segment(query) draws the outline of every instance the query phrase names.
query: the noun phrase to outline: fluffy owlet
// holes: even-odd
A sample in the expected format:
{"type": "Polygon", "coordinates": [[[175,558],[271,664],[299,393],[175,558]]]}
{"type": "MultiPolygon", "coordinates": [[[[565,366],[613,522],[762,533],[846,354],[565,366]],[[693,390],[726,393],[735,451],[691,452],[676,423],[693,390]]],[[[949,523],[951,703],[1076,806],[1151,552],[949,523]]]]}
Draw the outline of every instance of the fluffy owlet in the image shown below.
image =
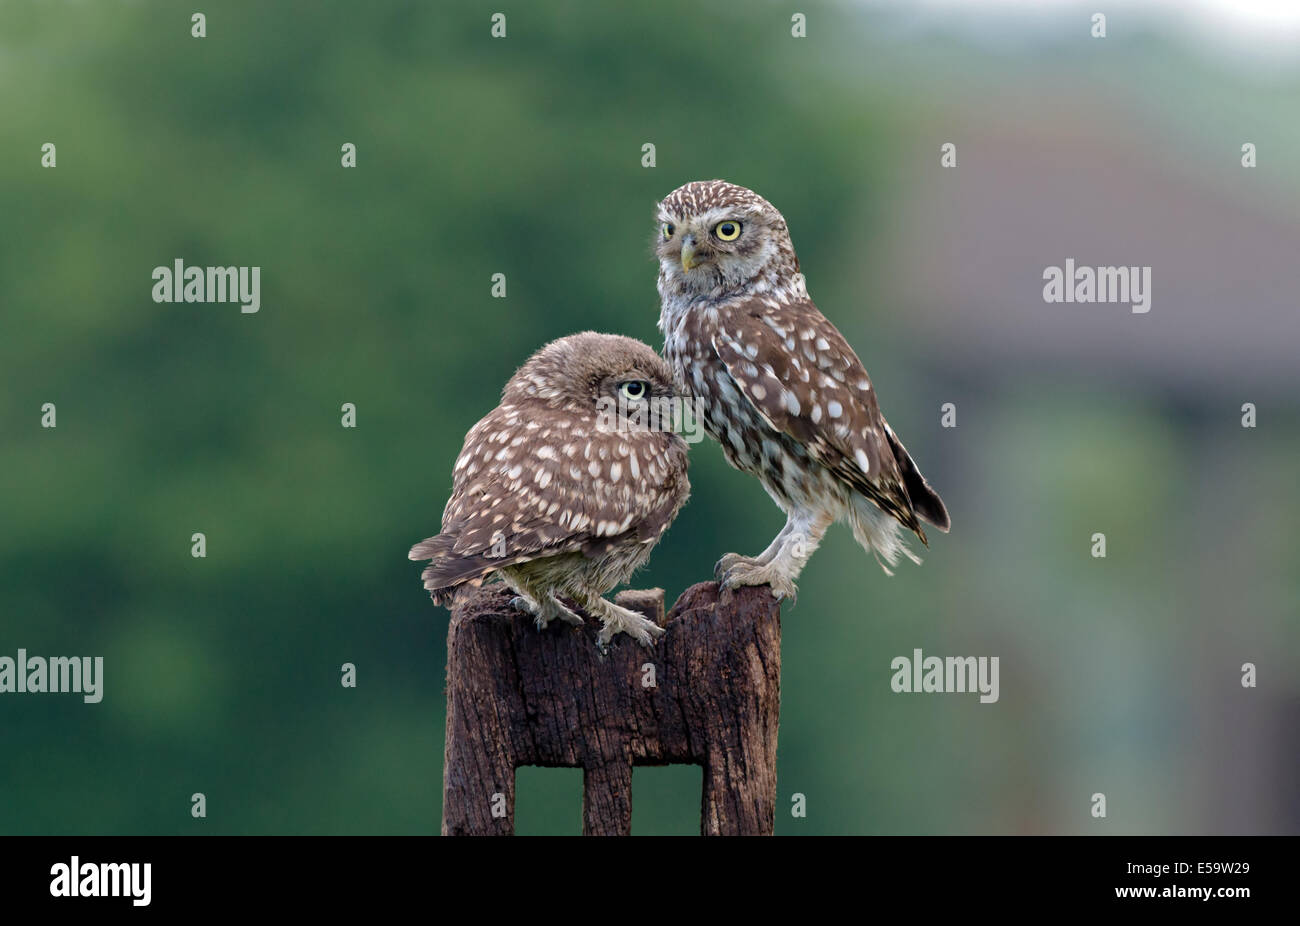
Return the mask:
{"type": "Polygon", "coordinates": [[[518,595],[511,603],[534,617],[540,630],[555,618],[576,625],[584,621],[560,599],[568,598],[604,624],[597,641],[604,647],[620,631],[647,645],[664,632],[655,623],[602,597],[642,565],[689,495],[686,442],[672,430],[672,376],[665,362],[648,346],[631,338],[587,332],[550,342],[528,359],[505,386],[500,404],[470,430],[454,467],[452,494],[443,513],[441,533],[412,547],[410,560],[432,560],[421,576],[435,603],[451,605],[460,586],[478,586],[494,573],[518,595]]]}
{"type": "Polygon", "coordinates": [[[717,575],[726,587],[770,584],[776,598],[795,595],[795,580],[832,522],[846,518],[858,542],[874,555],[888,574],[900,555],[920,561],[905,543],[904,528],[926,542],[921,520],[947,532],[950,522],[946,510],[882,415],[865,368],[847,342],[809,299],[784,218],[769,202],[748,189],[718,180],[689,183],[672,192],[658,206],[659,290],[664,351],[680,387],[702,406],[704,428],[720,443],[730,464],[757,477],[789,519],[766,551],[753,558],[729,553],[718,562],[717,575]]]}

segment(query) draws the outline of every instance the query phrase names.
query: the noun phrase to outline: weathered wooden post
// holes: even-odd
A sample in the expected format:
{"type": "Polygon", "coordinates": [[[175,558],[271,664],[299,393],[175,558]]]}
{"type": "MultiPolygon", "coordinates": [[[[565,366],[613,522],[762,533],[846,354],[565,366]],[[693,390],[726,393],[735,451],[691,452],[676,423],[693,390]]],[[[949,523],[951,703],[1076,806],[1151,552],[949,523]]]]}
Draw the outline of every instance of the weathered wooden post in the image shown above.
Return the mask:
{"type": "Polygon", "coordinates": [[[584,769],[583,835],[630,834],[632,766],[683,763],[703,766],[702,835],[771,835],[774,827],[780,666],[780,608],[766,586],[719,592],[717,583],[700,583],[687,590],[665,616],[662,589],[621,593],[616,601],[653,619],[667,630],[652,650],[619,636],[604,656],[594,643],[599,622],[590,618],[580,629],[554,624],[542,633],[508,604],[510,596],[500,585],[477,591],[454,610],[448,635],[447,714],[442,834],[447,835],[513,835],[515,769],[521,766],[580,767],[584,769]]]}

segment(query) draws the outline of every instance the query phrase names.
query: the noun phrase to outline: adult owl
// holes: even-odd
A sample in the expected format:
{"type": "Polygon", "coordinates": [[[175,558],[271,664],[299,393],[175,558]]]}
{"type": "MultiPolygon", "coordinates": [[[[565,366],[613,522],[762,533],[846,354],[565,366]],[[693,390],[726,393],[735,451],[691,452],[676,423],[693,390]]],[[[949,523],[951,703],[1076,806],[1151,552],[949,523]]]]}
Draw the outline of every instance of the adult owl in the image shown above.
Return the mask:
{"type": "Polygon", "coordinates": [[[653,622],[602,597],[642,565],[689,495],[686,442],[672,430],[672,416],[659,413],[670,405],[673,396],[672,375],[664,360],[644,343],[627,337],[585,332],[547,343],[522,365],[505,386],[500,404],[470,430],[453,469],[453,491],[443,513],[441,533],[411,547],[409,559],[431,561],[421,576],[435,603],[452,605],[458,589],[478,586],[494,574],[516,593],[512,605],[533,616],[540,630],[556,619],[575,625],[584,622],[562,599],[569,599],[603,623],[597,641],[603,648],[620,631],[648,646],[664,631],[653,622]]]}
{"type": "Polygon", "coordinates": [[[784,218],[767,200],[748,189],[720,180],[687,183],[659,202],[657,252],[664,352],[680,388],[698,401],[705,430],[720,443],[731,465],[756,476],[787,516],[787,523],[768,548],[756,557],[727,554],[718,562],[716,574],[725,586],[770,585],[777,599],[796,595],[795,581],[831,523],[846,518],[858,543],[874,555],[887,574],[901,555],[920,562],[906,544],[905,529],[927,543],[921,520],[947,532],[950,523],[947,511],[881,413],[867,372],[852,348],[809,298],[784,218]]]}

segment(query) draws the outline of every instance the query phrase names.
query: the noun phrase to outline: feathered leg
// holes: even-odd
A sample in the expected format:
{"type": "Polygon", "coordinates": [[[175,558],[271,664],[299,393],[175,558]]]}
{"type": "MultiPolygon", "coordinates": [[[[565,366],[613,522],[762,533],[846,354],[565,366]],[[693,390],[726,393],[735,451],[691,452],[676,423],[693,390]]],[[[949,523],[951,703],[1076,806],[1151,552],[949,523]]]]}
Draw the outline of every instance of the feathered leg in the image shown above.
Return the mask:
{"type": "Polygon", "coordinates": [[[797,594],[796,580],[809,559],[818,547],[826,531],[835,518],[831,512],[797,509],[791,512],[786,526],[774,542],[775,550],[766,561],[737,561],[727,570],[720,581],[724,587],[733,589],[742,586],[771,585],[773,596],[779,599],[787,597],[794,599],[797,594]]]}

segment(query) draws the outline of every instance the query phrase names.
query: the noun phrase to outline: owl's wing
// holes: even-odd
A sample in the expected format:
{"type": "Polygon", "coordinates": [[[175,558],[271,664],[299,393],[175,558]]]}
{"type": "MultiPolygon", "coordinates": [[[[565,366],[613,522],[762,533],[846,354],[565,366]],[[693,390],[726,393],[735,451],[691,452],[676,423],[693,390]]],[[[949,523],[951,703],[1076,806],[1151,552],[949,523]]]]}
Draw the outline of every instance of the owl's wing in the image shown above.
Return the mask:
{"type": "Polygon", "coordinates": [[[917,514],[946,531],[949,519],[937,494],[933,492],[881,414],[866,370],[845,339],[808,299],[777,305],[755,298],[721,316],[712,334],[712,347],[746,399],[773,429],[787,434],[807,449],[811,456],[927,542],[917,514]]]}
{"type": "Polygon", "coordinates": [[[685,476],[685,450],[680,439],[666,433],[629,435],[599,431],[591,422],[567,420],[546,421],[546,414],[502,406],[478,423],[467,436],[465,446],[456,462],[453,492],[444,512],[441,533],[412,547],[409,558],[433,560],[422,577],[437,601],[441,591],[466,582],[478,585],[495,569],[541,558],[578,552],[594,558],[632,534],[638,542],[654,542],[670,524],[690,488],[685,476]]]}

